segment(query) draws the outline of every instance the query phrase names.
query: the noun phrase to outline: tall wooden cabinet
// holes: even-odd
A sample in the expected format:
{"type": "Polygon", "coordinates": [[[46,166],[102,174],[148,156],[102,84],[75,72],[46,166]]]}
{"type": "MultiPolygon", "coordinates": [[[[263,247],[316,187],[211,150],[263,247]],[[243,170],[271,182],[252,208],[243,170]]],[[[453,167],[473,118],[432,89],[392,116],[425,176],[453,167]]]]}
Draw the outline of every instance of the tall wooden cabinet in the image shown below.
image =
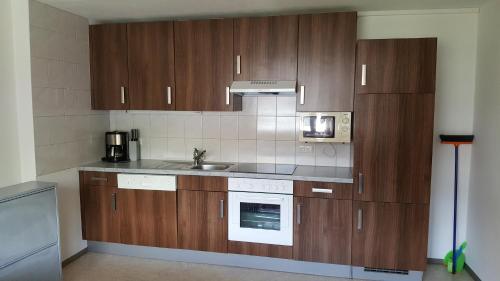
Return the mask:
{"type": "Polygon", "coordinates": [[[354,11],[349,13],[334,13],[307,15],[299,16],[298,55],[298,71],[297,78],[298,84],[297,111],[353,111],[353,107],[355,63],[357,19],[357,15],[354,11]]]}
{"type": "Polygon", "coordinates": [[[296,80],[297,70],[297,56],[298,16],[281,16],[250,18],[239,18],[234,20],[234,63],[235,67],[234,76],[234,80],[296,80]]]}
{"type": "Polygon", "coordinates": [[[411,270],[424,271],[426,266],[432,160],[436,53],[436,38],[424,38],[422,39],[401,39],[363,40],[359,41],[357,50],[356,89],[354,112],[354,175],[355,189],[353,193],[353,228],[352,259],[353,265],[388,270],[411,270]]]}

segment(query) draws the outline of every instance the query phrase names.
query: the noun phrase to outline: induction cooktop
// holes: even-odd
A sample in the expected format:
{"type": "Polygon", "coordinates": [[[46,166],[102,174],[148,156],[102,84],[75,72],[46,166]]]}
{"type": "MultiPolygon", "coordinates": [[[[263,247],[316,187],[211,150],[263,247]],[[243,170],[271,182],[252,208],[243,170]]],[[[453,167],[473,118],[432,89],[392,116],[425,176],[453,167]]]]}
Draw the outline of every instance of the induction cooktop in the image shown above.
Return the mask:
{"type": "Polygon", "coordinates": [[[296,166],[288,164],[267,164],[245,163],[241,163],[230,169],[234,172],[247,173],[253,173],[272,174],[291,175],[294,173],[296,166]]]}

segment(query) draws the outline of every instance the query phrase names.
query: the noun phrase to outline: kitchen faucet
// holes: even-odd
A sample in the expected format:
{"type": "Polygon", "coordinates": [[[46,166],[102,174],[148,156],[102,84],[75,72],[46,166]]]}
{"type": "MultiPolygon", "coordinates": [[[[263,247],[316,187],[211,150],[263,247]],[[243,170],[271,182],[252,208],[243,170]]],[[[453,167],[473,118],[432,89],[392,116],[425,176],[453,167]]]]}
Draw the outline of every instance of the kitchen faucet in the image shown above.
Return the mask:
{"type": "Polygon", "coordinates": [[[196,148],[194,148],[193,154],[194,166],[200,166],[203,161],[205,156],[206,150],[201,151],[196,148]]]}

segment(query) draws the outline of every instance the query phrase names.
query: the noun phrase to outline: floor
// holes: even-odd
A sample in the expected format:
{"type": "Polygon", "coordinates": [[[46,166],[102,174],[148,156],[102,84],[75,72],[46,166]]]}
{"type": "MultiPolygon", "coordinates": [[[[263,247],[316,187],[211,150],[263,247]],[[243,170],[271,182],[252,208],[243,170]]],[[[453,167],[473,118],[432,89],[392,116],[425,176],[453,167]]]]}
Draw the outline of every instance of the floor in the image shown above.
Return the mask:
{"type": "MultiPolygon", "coordinates": [[[[64,276],[64,281],[158,281],[209,281],[213,280],[222,281],[279,281],[283,280],[292,281],[345,281],[350,279],[321,277],[315,276],[239,268],[165,261],[155,260],[91,253],[86,254],[64,268],[63,272],[64,276]]],[[[424,281],[472,281],[472,279],[467,273],[463,272],[455,276],[448,274],[443,266],[437,265],[429,265],[428,269],[424,276],[424,281]]]]}

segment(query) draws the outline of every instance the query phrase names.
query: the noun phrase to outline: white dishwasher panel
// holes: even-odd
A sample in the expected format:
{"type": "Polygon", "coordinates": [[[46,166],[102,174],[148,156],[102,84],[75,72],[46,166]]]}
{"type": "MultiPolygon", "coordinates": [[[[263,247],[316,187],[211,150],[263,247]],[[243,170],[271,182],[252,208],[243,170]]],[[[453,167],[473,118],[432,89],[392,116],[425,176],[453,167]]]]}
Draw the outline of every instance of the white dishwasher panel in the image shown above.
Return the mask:
{"type": "Polygon", "coordinates": [[[118,180],[118,188],[125,189],[155,190],[164,191],[176,191],[176,176],[166,175],[157,175],[135,174],[118,174],[117,178],[118,180]]]}

